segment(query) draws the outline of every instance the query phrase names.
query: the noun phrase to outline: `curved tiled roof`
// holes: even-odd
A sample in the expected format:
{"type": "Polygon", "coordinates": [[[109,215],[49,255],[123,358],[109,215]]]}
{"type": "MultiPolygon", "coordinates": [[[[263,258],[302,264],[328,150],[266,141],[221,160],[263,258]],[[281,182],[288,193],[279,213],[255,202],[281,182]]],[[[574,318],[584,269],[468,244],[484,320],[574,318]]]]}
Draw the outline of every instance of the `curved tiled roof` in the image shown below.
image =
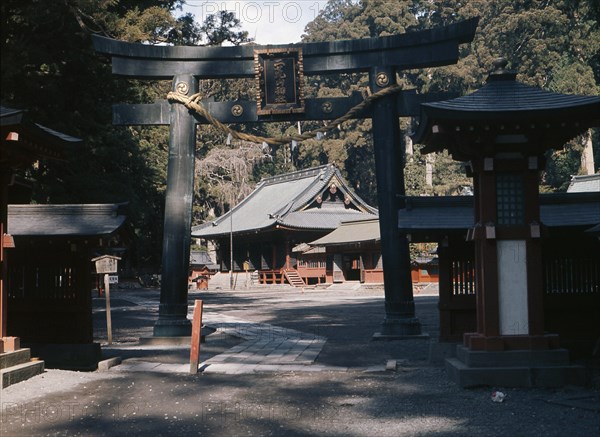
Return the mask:
{"type": "Polygon", "coordinates": [[[417,131],[413,136],[413,140],[426,146],[421,152],[427,153],[445,148],[449,150],[454,159],[467,160],[487,148],[492,147],[498,151],[507,149],[516,150],[529,150],[533,153],[540,153],[547,149],[559,147],[588,128],[600,125],[600,96],[574,95],[556,93],[523,84],[515,80],[516,75],[505,71],[506,61],[499,59],[496,64],[496,70],[490,74],[486,85],[471,94],[448,100],[421,104],[420,122],[417,131]]]}
{"type": "Polygon", "coordinates": [[[192,228],[192,237],[208,238],[229,234],[233,229],[233,233],[251,233],[278,225],[290,228],[323,230],[334,229],[342,221],[370,217],[376,214],[376,210],[368,205],[351,191],[344,181],[338,169],[332,163],[318,167],[298,171],[263,179],[257,186],[255,190],[229,212],[213,221],[192,228]],[[351,201],[350,205],[338,204],[309,207],[316,196],[327,188],[333,180],[342,193],[349,194],[351,201]]]}
{"type": "Polygon", "coordinates": [[[331,230],[337,228],[341,222],[360,220],[368,218],[376,218],[377,216],[352,209],[338,208],[333,208],[324,210],[317,208],[312,208],[301,211],[291,213],[284,218],[279,223],[284,226],[303,229],[310,229],[331,230]]]}
{"type": "Polygon", "coordinates": [[[565,109],[571,110],[579,108],[600,110],[600,96],[592,96],[572,95],[556,93],[523,84],[514,80],[514,76],[510,75],[506,77],[491,75],[489,82],[480,89],[470,94],[453,99],[439,102],[424,103],[422,106],[430,108],[429,115],[435,115],[442,112],[449,117],[463,118],[467,116],[476,119],[480,118],[499,117],[508,115],[521,116],[525,113],[532,115],[539,115],[556,112],[565,109]]]}
{"type": "Polygon", "coordinates": [[[567,192],[600,192],[600,173],[589,175],[578,175],[572,176],[567,192]]]}
{"type": "Polygon", "coordinates": [[[321,238],[309,243],[310,246],[330,246],[369,242],[377,242],[381,239],[380,234],[379,219],[370,219],[347,222],[343,223],[330,233],[321,238]]]}
{"type": "Polygon", "coordinates": [[[0,127],[4,130],[11,130],[22,131],[27,134],[36,138],[38,142],[53,146],[59,146],[71,143],[78,143],[82,141],[81,139],[62,133],[32,121],[25,110],[11,108],[4,106],[0,106],[0,127]]]}

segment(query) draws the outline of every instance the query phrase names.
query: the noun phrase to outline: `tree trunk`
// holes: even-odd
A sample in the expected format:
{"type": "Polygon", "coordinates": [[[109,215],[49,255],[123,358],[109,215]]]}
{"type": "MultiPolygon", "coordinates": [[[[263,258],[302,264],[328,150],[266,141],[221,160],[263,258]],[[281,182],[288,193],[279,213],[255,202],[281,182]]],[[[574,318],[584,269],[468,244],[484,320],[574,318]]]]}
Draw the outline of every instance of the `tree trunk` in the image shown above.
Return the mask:
{"type": "Polygon", "coordinates": [[[584,148],[581,155],[581,173],[586,175],[590,175],[595,173],[595,166],[593,152],[592,141],[592,137],[591,130],[588,130],[586,134],[583,135],[584,148]]]}

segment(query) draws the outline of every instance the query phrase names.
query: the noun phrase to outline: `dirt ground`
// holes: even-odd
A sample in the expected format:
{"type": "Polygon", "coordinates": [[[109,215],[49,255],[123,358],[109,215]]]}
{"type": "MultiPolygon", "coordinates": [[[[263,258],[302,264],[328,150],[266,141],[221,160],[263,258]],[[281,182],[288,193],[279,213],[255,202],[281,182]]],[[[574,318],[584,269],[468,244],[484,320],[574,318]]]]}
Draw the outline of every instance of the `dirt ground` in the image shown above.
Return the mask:
{"type": "MultiPolygon", "coordinates": [[[[556,389],[520,389],[501,387],[460,388],[449,379],[443,367],[429,362],[430,349],[438,340],[437,295],[415,296],[417,316],[430,339],[391,341],[372,341],[372,335],[379,330],[384,314],[382,290],[299,291],[294,289],[279,290],[211,291],[190,293],[190,300],[203,299],[206,314],[213,312],[326,337],[327,341],[315,363],[325,366],[329,370],[251,374],[175,374],[119,371],[117,366],[106,372],[75,372],[48,369],[44,374],[0,391],[2,407],[1,436],[126,436],[143,435],[166,436],[309,436],[320,435],[343,436],[529,436],[600,435],[600,387],[597,376],[589,387],[568,386],[556,389]],[[503,402],[492,402],[492,391],[502,391],[506,396],[503,402]],[[387,360],[397,360],[396,371],[384,370],[387,360]]],[[[154,360],[160,362],[186,363],[190,349],[145,351],[125,350],[140,337],[150,335],[157,314],[158,290],[124,290],[113,293],[113,345],[102,344],[105,357],[119,355],[126,360],[154,360]]],[[[239,344],[240,339],[216,332],[202,346],[201,361],[239,344]]],[[[106,342],[103,299],[94,299],[95,335],[99,342],[106,342]]]]}

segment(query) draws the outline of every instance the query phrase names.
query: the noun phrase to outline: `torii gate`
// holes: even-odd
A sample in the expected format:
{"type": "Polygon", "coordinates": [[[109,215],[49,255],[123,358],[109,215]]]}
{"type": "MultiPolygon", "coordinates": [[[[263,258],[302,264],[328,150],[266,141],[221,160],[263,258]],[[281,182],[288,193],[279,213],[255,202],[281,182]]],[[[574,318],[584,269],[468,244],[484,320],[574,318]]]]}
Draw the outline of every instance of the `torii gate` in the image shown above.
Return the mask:
{"type": "MultiPolygon", "coordinates": [[[[415,314],[410,267],[410,257],[407,237],[398,230],[398,208],[404,208],[404,187],[403,156],[398,149],[400,142],[399,116],[418,115],[418,104],[427,100],[439,100],[440,96],[417,96],[415,90],[385,93],[390,87],[396,87],[396,71],[453,64],[457,62],[459,45],[473,40],[479,18],[474,18],[443,27],[393,36],[326,42],[285,45],[218,47],[154,46],[119,41],[95,35],[93,40],[96,51],[112,56],[112,70],[114,74],[142,79],[172,80],[172,92],[188,97],[198,92],[198,80],[206,79],[256,78],[258,93],[256,101],[200,102],[209,116],[223,123],[319,120],[336,120],[362,101],[359,92],[349,97],[304,99],[302,86],[303,76],[338,73],[369,72],[370,92],[384,94],[356,114],[352,118],[372,118],[378,202],[385,289],[385,317],[379,337],[392,338],[421,335],[421,325],[415,314]]],[[[117,125],[170,125],[170,130],[163,245],[163,261],[159,316],[154,328],[154,337],[190,336],[191,324],[187,317],[187,281],[190,250],[196,131],[196,124],[207,124],[206,118],[190,111],[184,105],[164,100],[153,104],[115,105],[113,109],[113,123],[117,125]]]]}

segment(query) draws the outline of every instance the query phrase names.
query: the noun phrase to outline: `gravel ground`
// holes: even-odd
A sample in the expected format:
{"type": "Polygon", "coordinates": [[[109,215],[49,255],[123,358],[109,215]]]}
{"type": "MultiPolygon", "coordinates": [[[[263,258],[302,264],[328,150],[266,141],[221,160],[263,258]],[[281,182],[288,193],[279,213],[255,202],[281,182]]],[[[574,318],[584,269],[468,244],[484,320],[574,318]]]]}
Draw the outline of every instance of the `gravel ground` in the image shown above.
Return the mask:
{"type": "MultiPolygon", "coordinates": [[[[600,387],[597,376],[590,388],[568,386],[558,389],[512,389],[501,387],[460,388],[448,379],[444,369],[429,363],[429,347],[438,340],[437,296],[415,296],[417,315],[430,339],[386,342],[370,341],[383,319],[383,294],[381,290],[345,291],[300,291],[283,290],[215,291],[190,293],[190,299],[204,299],[206,313],[216,311],[245,320],[270,324],[325,336],[328,340],[317,360],[318,364],[347,367],[348,371],[230,375],[208,374],[161,374],[145,372],[74,372],[53,370],[0,391],[2,407],[1,436],[52,435],[60,436],[191,435],[216,436],[307,436],[320,435],[343,436],[533,436],[600,436],[600,387]],[[366,371],[383,367],[389,358],[397,360],[399,364],[397,371],[366,371]],[[492,402],[490,395],[496,389],[507,394],[503,403],[492,402]]],[[[141,336],[150,335],[156,314],[157,290],[127,290],[113,293],[113,348],[103,345],[105,356],[115,355],[121,346],[129,346],[141,336]]],[[[143,352],[129,350],[127,358],[186,363],[188,350],[143,352]]],[[[202,359],[225,350],[240,340],[217,333],[202,346],[202,359]]],[[[103,301],[95,300],[95,334],[99,342],[105,341],[103,301]]]]}

